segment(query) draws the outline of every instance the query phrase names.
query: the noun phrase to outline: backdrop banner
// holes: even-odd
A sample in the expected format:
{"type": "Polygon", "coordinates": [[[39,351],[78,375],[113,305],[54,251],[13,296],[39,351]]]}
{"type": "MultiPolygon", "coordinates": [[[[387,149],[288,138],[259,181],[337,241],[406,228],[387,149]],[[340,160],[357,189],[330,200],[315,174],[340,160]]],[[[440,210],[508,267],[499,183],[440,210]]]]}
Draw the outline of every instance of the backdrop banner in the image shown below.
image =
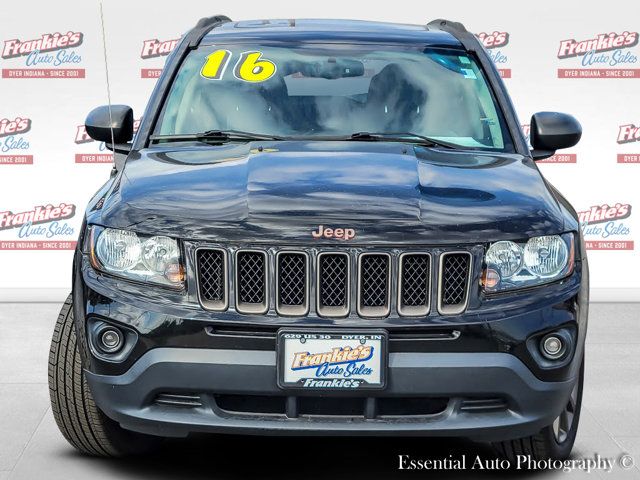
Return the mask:
{"type": "MultiPolygon", "coordinates": [[[[542,173],[578,210],[589,253],[593,300],[627,301],[640,300],[640,261],[637,242],[640,217],[634,206],[640,204],[640,2],[624,1],[620,8],[603,8],[593,2],[541,0],[516,4],[502,0],[490,3],[467,0],[426,2],[397,0],[392,8],[372,7],[371,2],[326,0],[322,2],[265,2],[242,0],[231,2],[189,1],[175,2],[104,0],[103,5],[111,101],[131,105],[138,121],[166,58],[182,35],[201,17],[222,13],[234,19],[275,18],[346,18],[425,24],[433,18],[447,18],[460,21],[480,38],[497,65],[518,110],[524,132],[529,134],[529,119],[536,111],[559,111],[573,114],[583,125],[583,139],[577,146],[538,163],[542,173]]],[[[81,0],[56,2],[0,2],[0,205],[0,301],[62,300],[70,289],[72,255],[88,199],[109,177],[113,155],[103,145],[89,139],[82,123],[92,107],[107,103],[107,86],[99,2],[81,0]]]]}

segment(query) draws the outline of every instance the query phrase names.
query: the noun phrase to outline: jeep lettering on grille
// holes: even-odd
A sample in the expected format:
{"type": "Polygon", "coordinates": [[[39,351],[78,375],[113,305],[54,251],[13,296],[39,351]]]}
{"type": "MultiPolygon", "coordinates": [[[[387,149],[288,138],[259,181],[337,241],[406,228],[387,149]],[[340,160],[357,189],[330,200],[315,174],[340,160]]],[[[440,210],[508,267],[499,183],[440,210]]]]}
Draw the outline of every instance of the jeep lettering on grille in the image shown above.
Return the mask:
{"type": "Polygon", "coordinates": [[[349,228],[327,228],[322,225],[319,225],[318,229],[312,232],[312,236],[317,239],[322,238],[333,238],[341,240],[349,240],[354,238],[356,234],[355,229],[349,228]]]}

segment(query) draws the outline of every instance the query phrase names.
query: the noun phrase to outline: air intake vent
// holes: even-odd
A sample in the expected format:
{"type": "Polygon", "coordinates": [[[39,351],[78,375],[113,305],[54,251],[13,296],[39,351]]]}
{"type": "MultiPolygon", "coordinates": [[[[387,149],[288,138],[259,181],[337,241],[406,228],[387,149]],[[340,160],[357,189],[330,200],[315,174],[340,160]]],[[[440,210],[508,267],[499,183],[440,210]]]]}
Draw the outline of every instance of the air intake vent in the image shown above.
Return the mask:
{"type": "Polygon", "coordinates": [[[276,280],[277,288],[276,309],[279,314],[284,315],[302,316],[307,314],[309,309],[308,293],[309,291],[308,268],[308,257],[306,253],[281,251],[277,255],[277,267],[276,280]]]}
{"type": "Polygon", "coordinates": [[[268,308],[267,285],[267,257],[265,252],[253,250],[239,250],[236,256],[236,308],[240,313],[255,314],[262,314],[266,312],[268,308]]]}
{"type": "Polygon", "coordinates": [[[199,395],[183,394],[172,394],[165,393],[161,394],[158,394],[154,402],[157,405],[169,406],[173,407],[194,408],[202,406],[201,398],[199,395]]]}
{"type": "Polygon", "coordinates": [[[428,315],[430,308],[431,272],[431,256],[427,253],[405,253],[400,256],[399,283],[398,314],[405,316],[421,316],[428,315]]]}
{"type": "Polygon", "coordinates": [[[351,397],[312,397],[302,396],[298,398],[298,415],[302,417],[311,416],[309,417],[319,416],[354,417],[364,417],[365,402],[365,398],[351,397]]]}
{"type": "Polygon", "coordinates": [[[390,267],[391,259],[388,254],[366,253],[359,256],[358,280],[358,311],[362,316],[369,317],[383,317],[389,314],[390,306],[390,267]]]}
{"type": "Polygon", "coordinates": [[[458,314],[464,311],[467,305],[471,270],[471,255],[467,252],[449,252],[442,254],[440,261],[440,270],[439,303],[438,308],[441,314],[458,314]]]}
{"type": "Polygon", "coordinates": [[[317,310],[319,315],[326,316],[346,316],[349,312],[350,299],[349,284],[350,271],[349,258],[348,254],[342,253],[322,253],[318,255],[317,281],[318,303],[317,310]]]}
{"type": "Polygon", "coordinates": [[[217,407],[222,410],[228,413],[244,415],[263,415],[267,414],[284,415],[286,411],[286,397],[271,395],[267,396],[257,395],[233,395],[221,394],[214,397],[217,407]]]}
{"type": "Polygon", "coordinates": [[[506,410],[508,407],[506,400],[502,398],[477,398],[475,399],[463,399],[460,405],[460,411],[477,413],[482,412],[489,412],[506,410]]]}
{"type": "Polygon", "coordinates": [[[316,417],[348,417],[361,419],[368,418],[380,418],[400,420],[404,418],[421,417],[436,415],[446,410],[449,403],[449,398],[433,397],[357,397],[303,396],[295,397],[251,395],[223,395],[214,395],[217,408],[229,415],[246,416],[250,415],[275,416],[306,419],[316,417]]]}
{"type": "Polygon", "coordinates": [[[377,405],[378,407],[377,412],[379,417],[394,417],[398,418],[414,416],[428,416],[438,414],[444,411],[447,407],[449,402],[449,398],[439,397],[391,397],[387,398],[377,398],[377,405]]]}
{"type": "Polygon", "coordinates": [[[198,294],[202,305],[206,308],[212,310],[225,310],[228,305],[227,291],[226,287],[227,269],[226,253],[222,250],[214,249],[198,249],[196,255],[197,260],[198,282],[198,294]]]}

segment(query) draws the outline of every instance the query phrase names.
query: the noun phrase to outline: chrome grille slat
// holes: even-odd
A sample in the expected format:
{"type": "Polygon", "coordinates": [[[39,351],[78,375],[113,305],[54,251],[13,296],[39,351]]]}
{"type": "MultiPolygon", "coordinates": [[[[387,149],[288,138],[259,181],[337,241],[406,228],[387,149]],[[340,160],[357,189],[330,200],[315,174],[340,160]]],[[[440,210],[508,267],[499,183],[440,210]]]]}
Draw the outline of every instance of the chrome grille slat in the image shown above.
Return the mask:
{"type": "Polygon", "coordinates": [[[340,317],[348,315],[350,306],[350,258],[348,254],[337,252],[323,252],[318,255],[317,280],[316,286],[317,294],[317,310],[319,315],[324,316],[335,316],[340,317]]]}
{"type": "Polygon", "coordinates": [[[268,292],[267,255],[265,251],[251,250],[238,250],[236,254],[236,286],[235,290],[236,294],[236,308],[240,313],[258,314],[265,313],[268,309],[268,292]]]}
{"type": "Polygon", "coordinates": [[[212,310],[224,310],[228,307],[227,286],[227,256],[225,251],[220,249],[197,249],[196,255],[198,278],[198,294],[201,304],[206,308],[212,310]]]}
{"type": "Polygon", "coordinates": [[[277,253],[276,262],[276,309],[279,314],[284,315],[307,315],[309,308],[309,289],[308,256],[305,252],[287,251],[281,251],[277,253]]]}
{"type": "Polygon", "coordinates": [[[365,317],[384,317],[388,315],[390,311],[390,302],[391,258],[389,254],[385,253],[363,253],[359,256],[358,273],[358,313],[365,317]]]}
{"type": "Polygon", "coordinates": [[[440,262],[439,287],[438,309],[441,314],[458,314],[465,310],[468,302],[468,295],[470,280],[472,258],[470,252],[446,252],[441,255],[440,262]]]}
{"type": "Polygon", "coordinates": [[[416,253],[402,253],[399,260],[399,275],[398,314],[405,316],[421,316],[428,315],[430,308],[431,272],[431,255],[427,253],[416,252],[416,253]]]}

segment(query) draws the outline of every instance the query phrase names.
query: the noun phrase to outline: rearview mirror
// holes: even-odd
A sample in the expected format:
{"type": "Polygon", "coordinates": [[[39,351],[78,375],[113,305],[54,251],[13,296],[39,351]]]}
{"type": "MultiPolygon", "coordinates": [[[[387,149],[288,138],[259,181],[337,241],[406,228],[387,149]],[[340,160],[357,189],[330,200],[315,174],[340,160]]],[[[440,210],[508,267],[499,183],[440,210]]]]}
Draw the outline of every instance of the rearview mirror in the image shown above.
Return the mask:
{"type": "Polygon", "coordinates": [[[303,76],[317,78],[334,79],[356,77],[364,75],[364,64],[360,61],[348,59],[331,58],[324,62],[318,62],[304,65],[302,69],[303,76]]]}
{"type": "Polygon", "coordinates": [[[133,126],[134,122],[133,111],[131,107],[124,105],[103,105],[92,110],[87,116],[85,122],[86,132],[92,139],[106,143],[109,149],[113,150],[112,143],[119,144],[125,144],[133,138],[133,126]]]}
{"type": "Polygon", "coordinates": [[[538,160],[550,157],[554,154],[556,150],[572,147],[577,144],[581,137],[582,133],[582,129],[580,124],[573,116],[566,114],[554,112],[538,112],[532,116],[530,124],[530,143],[533,148],[532,155],[534,160],[538,160]]]}

